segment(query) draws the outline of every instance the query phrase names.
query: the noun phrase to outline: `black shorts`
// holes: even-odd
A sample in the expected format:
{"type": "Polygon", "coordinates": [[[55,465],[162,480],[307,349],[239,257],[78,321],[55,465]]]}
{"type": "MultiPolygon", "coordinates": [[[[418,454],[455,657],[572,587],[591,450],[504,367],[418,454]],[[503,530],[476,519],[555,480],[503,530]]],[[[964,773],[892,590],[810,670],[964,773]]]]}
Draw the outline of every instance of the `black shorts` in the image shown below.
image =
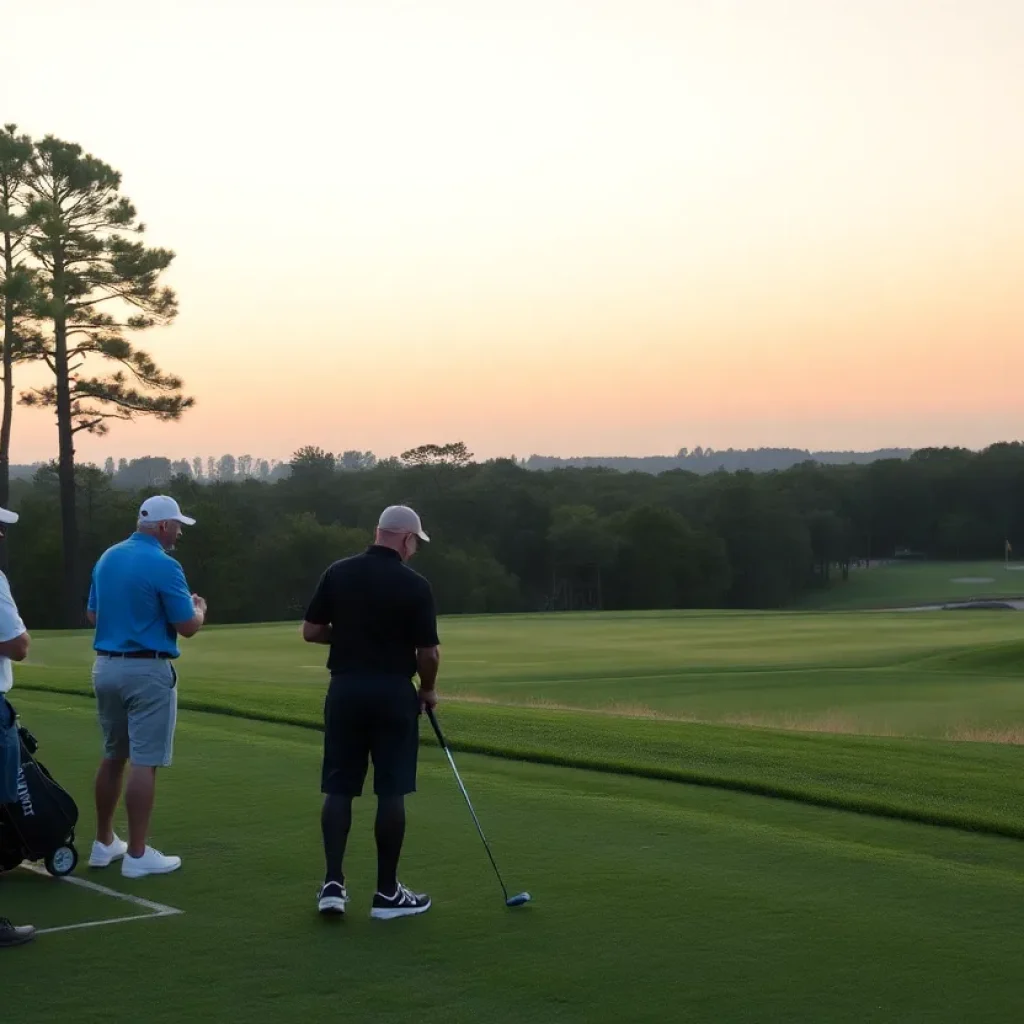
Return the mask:
{"type": "Polygon", "coordinates": [[[419,697],[411,679],[403,677],[341,675],[332,677],[324,707],[325,728],[321,791],[326,794],[361,796],[370,758],[374,764],[374,793],[379,796],[400,796],[415,792],[419,738],[419,697]]]}

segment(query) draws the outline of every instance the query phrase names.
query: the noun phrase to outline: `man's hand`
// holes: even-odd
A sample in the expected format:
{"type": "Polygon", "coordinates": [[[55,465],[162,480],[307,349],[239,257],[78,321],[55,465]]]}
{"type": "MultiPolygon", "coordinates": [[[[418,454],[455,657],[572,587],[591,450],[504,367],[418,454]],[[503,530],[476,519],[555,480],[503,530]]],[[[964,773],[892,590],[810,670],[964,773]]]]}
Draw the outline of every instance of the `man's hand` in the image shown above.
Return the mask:
{"type": "Polygon", "coordinates": [[[0,655],[8,658],[13,661],[19,662],[24,661],[27,657],[30,645],[30,637],[27,630],[18,636],[6,641],[0,643],[0,655]]]}
{"type": "Polygon", "coordinates": [[[205,623],[207,604],[205,600],[197,594],[192,593],[193,617],[186,622],[171,623],[179,635],[187,639],[196,635],[205,623]]]}
{"type": "Polygon", "coordinates": [[[425,710],[436,707],[438,700],[435,688],[438,671],[440,656],[438,646],[417,649],[417,674],[419,678],[419,684],[418,691],[421,715],[425,710]]]}

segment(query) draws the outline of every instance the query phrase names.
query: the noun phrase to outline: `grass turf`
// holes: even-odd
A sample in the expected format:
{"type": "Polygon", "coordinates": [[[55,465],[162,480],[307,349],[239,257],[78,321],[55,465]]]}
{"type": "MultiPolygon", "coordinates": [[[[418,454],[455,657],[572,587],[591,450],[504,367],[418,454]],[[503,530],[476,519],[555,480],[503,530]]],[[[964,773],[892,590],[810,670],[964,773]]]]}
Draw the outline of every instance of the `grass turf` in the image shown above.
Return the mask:
{"type": "MultiPolygon", "coordinates": [[[[475,701],[606,710],[620,714],[831,731],[945,737],[954,731],[1024,729],[1024,689],[1020,685],[1024,655],[1019,619],[1010,613],[802,614],[650,613],[618,615],[512,616],[452,618],[442,620],[443,659],[441,685],[446,696],[475,701]]],[[[302,644],[295,624],[211,629],[185,644],[182,696],[230,706],[319,717],[324,683],[325,649],[302,644]]],[[[90,636],[76,633],[37,636],[30,661],[18,668],[18,684],[89,690],[90,636]]]]}
{"type": "MultiPolygon", "coordinates": [[[[153,841],[186,860],[181,873],[129,883],[113,870],[97,874],[98,882],[181,908],[184,916],[42,936],[33,946],[4,953],[4,1005],[30,1007],[36,1019],[107,1022],[111,1006],[145,1007],[146,1020],[325,1021],[339,1017],[369,1021],[666,1021],[1006,1021],[1019,1007],[1018,909],[1024,890],[1019,843],[699,788],[458,755],[459,766],[511,889],[529,888],[536,902],[521,910],[507,910],[447,765],[435,749],[424,749],[420,791],[412,800],[402,880],[431,891],[437,906],[422,918],[384,923],[367,919],[373,865],[369,800],[358,803],[347,868],[353,899],[348,920],[332,926],[315,918],[312,896],[321,871],[318,828],[319,738],[315,732],[185,712],[181,717],[174,769],[161,776],[153,841]]],[[[91,814],[90,786],[99,742],[87,702],[22,692],[18,707],[41,741],[39,755],[83,805],[82,846],[87,849],[91,814]]],[[[0,879],[0,910],[21,920],[56,920],[99,911],[67,886],[15,872],[0,879]]]]}
{"type": "MultiPolygon", "coordinates": [[[[688,782],[1024,838],[1024,648],[1012,627],[1017,620],[994,612],[957,616],[660,614],[619,616],[533,616],[446,620],[442,691],[462,697],[442,708],[450,740],[457,749],[553,764],[688,782]],[[955,725],[961,735],[1015,740],[1019,743],[958,743],[844,734],[866,731],[945,735],[955,725]],[[646,717],[661,713],[769,726],[783,720],[806,732],[730,727],[646,717]],[[560,703],[601,711],[640,711],[640,718],[504,705],[505,700],[550,702],[554,693],[560,703]]],[[[213,629],[188,644],[182,667],[182,707],[320,728],[324,686],[323,649],[301,645],[294,625],[213,629]]],[[[34,687],[89,694],[90,641],[82,634],[37,637],[31,663],[19,667],[17,694],[34,687]]]]}

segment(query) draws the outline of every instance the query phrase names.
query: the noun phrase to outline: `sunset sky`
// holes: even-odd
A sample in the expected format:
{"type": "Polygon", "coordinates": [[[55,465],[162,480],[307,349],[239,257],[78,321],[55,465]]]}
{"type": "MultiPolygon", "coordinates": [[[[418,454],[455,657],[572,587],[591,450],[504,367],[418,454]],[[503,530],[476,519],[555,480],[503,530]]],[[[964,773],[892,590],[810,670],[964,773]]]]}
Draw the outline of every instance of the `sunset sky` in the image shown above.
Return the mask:
{"type": "MultiPolygon", "coordinates": [[[[227,3],[223,0],[52,0],[46,5],[0,0],[4,60],[0,118],[33,135],[69,138],[118,169],[154,243],[178,254],[168,278],[182,309],[173,327],[152,332],[144,343],[164,367],[183,376],[198,405],[178,424],[115,425],[106,439],[81,438],[79,458],[241,454],[285,459],[300,444],[392,454],[417,444],[463,439],[477,456],[672,453],[681,446],[851,448],[987,443],[1024,437],[1024,2],[1011,0],[451,0],[227,3]]],[[[55,456],[57,435],[49,413],[17,410],[12,458],[19,463],[55,456]]]]}

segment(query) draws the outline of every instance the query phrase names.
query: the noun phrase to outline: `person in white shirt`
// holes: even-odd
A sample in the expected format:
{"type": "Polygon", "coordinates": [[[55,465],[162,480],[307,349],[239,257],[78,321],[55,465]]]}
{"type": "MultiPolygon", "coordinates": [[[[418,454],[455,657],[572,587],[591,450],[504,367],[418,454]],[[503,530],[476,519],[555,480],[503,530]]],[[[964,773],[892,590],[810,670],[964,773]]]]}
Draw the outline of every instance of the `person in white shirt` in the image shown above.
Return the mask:
{"type": "MultiPolygon", "coordinates": [[[[6,697],[13,685],[12,661],[23,661],[28,654],[30,638],[16,606],[6,575],[0,572],[0,806],[16,802],[18,778],[20,770],[20,742],[16,726],[15,713],[6,697]]],[[[16,927],[8,919],[0,917],[0,947],[20,945],[31,940],[36,932],[31,926],[16,927]]],[[[0,507],[0,524],[12,524],[18,521],[18,514],[0,507]]],[[[0,538],[4,535],[0,525],[0,538]]]]}

